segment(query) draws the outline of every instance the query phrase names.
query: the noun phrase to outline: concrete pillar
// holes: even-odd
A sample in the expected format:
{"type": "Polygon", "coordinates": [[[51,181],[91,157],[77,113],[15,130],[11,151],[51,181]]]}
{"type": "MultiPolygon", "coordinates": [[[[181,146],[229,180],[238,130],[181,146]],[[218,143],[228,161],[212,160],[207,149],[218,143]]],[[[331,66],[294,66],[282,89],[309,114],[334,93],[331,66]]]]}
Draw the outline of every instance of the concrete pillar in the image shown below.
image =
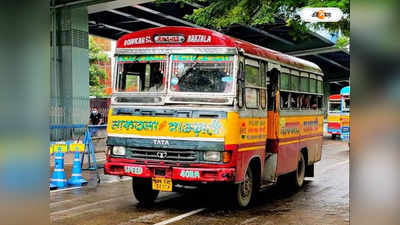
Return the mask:
{"type": "Polygon", "coordinates": [[[88,66],[89,62],[88,55],[88,14],[87,7],[82,7],[78,8],[63,8],[56,11],[56,50],[52,51],[52,56],[56,55],[57,61],[53,63],[52,68],[51,87],[52,107],[57,106],[53,109],[52,124],[77,124],[86,123],[88,119],[89,105],[89,75],[88,66]],[[54,67],[54,63],[58,64],[54,67]]]}
{"type": "Polygon", "coordinates": [[[324,105],[324,118],[327,118],[328,104],[328,99],[331,94],[330,91],[330,84],[329,82],[325,82],[323,83],[324,97],[323,103],[324,105]]]}

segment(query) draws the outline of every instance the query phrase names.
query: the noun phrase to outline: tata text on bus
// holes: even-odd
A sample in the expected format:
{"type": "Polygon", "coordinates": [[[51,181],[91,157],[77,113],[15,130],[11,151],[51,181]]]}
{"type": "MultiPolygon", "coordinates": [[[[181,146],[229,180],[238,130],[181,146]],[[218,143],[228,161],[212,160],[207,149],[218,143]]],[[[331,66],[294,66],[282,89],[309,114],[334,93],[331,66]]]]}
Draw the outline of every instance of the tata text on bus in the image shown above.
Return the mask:
{"type": "Polygon", "coordinates": [[[314,163],[321,159],[323,124],[322,98],[323,94],[322,86],[323,73],[316,64],[271,50],[207,29],[180,27],[163,27],[144,30],[125,35],[118,40],[116,52],[117,71],[113,78],[113,92],[108,124],[107,159],[104,168],[106,174],[121,176],[131,176],[134,195],[141,203],[151,203],[156,199],[159,191],[179,191],[179,187],[219,184],[226,188],[221,192],[230,195],[234,203],[241,207],[247,206],[253,199],[258,190],[282,180],[296,188],[302,187],[305,176],[314,176],[314,163]]]}

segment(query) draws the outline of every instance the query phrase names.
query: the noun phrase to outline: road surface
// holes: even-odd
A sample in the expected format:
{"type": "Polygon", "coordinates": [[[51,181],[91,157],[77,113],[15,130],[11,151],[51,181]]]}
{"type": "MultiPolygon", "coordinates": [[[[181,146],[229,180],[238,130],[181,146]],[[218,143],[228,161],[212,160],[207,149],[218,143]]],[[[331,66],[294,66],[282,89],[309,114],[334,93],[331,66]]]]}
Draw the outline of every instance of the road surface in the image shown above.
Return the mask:
{"type": "Polygon", "coordinates": [[[118,178],[101,175],[103,181],[99,184],[96,183],[96,173],[92,172],[88,185],[82,188],[50,191],[50,218],[52,224],[63,225],[77,225],[83,224],[88,225],[103,224],[112,225],[153,224],[162,225],[166,224],[185,225],[208,225],[213,224],[260,225],[289,224],[298,225],[313,224],[349,224],[349,152],[347,144],[337,140],[331,140],[325,136],[322,160],[316,165],[314,178],[306,178],[306,182],[303,188],[296,192],[283,191],[278,185],[263,191],[258,195],[254,205],[247,209],[239,210],[233,208],[216,199],[210,199],[205,193],[194,190],[190,190],[183,194],[173,193],[160,193],[156,204],[151,208],[142,208],[133,196],[131,186],[131,180],[127,178],[118,178]]]}

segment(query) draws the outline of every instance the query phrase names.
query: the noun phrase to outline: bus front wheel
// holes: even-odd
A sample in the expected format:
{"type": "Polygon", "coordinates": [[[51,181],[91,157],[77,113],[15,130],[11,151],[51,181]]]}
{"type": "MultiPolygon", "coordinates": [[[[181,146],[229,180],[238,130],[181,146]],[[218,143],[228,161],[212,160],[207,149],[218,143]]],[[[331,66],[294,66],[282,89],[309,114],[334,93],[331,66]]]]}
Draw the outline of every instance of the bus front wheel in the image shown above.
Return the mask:
{"type": "Polygon", "coordinates": [[[251,167],[248,167],[243,182],[240,183],[235,185],[235,189],[234,193],[236,202],[236,205],[240,208],[244,208],[248,206],[253,197],[254,193],[254,186],[255,188],[253,172],[251,167]]]}
{"type": "Polygon", "coordinates": [[[139,201],[140,204],[147,206],[149,206],[153,204],[159,193],[159,191],[157,190],[152,190],[152,186],[151,179],[147,179],[133,178],[132,181],[132,187],[135,198],[139,201]]]}

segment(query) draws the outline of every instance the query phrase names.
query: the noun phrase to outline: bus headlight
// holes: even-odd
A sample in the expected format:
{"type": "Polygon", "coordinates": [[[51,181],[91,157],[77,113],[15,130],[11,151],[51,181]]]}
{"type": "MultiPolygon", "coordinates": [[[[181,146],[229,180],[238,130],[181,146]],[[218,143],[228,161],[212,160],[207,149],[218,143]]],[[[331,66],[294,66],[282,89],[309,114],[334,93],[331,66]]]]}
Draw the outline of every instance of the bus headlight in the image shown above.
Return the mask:
{"type": "Polygon", "coordinates": [[[210,161],[217,162],[221,161],[221,152],[207,151],[205,152],[204,153],[204,160],[206,161],[210,161]]]}
{"type": "Polygon", "coordinates": [[[125,155],[126,149],[124,146],[114,146],[112,151],[114,155],[121,155],[119,156],[125,155]]]}

